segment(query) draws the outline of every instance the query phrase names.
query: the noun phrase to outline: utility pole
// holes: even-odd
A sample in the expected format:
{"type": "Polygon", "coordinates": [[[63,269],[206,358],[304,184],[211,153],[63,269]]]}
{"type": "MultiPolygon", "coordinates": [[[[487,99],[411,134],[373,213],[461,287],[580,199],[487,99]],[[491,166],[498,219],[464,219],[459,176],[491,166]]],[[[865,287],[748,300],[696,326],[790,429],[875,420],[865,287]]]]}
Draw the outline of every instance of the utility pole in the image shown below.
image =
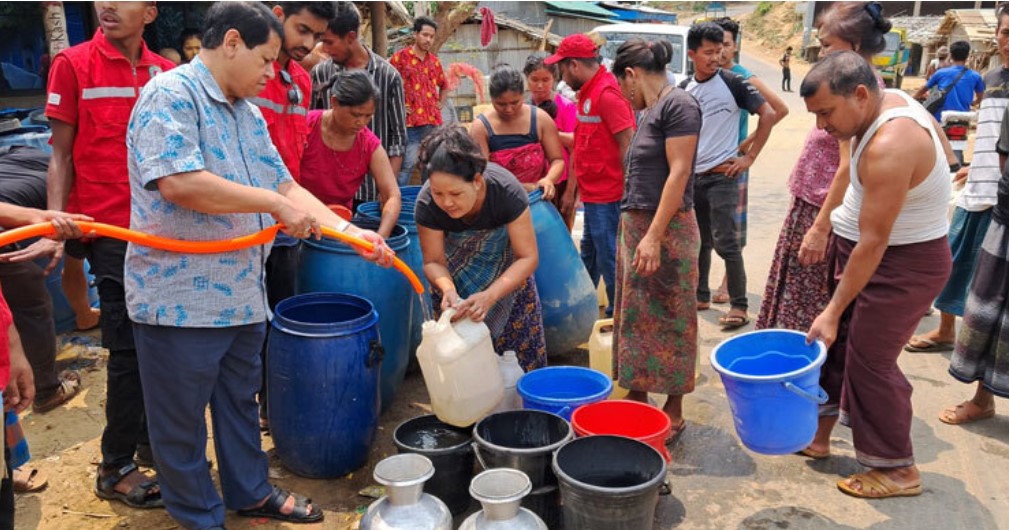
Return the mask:
{"type": "Polygon", "coordinates": [[[371,19],[372,41],[372,49],[375,53],[384,58],[388,56],[388,43],[386,25],[386,6],[384,1],[376,1],[369,3],[371,19]]]}
{"type": "Polygon", "coordinates": [[[914,3],[913,14],[914,18],[920,16],[921,8],[921,4],[922,4],[921,0],[916,0],[914,3]]]}
{"type": "Polygon", "coordinates": [[[803,21],[804,28],[803,33],[803,40],[802,45],[804,53],[806,48],[808,47],[811,39],[811,34],[814,22],[815,16],[816,2],[811,0],[806,2],[806,9],[803,21]]]}

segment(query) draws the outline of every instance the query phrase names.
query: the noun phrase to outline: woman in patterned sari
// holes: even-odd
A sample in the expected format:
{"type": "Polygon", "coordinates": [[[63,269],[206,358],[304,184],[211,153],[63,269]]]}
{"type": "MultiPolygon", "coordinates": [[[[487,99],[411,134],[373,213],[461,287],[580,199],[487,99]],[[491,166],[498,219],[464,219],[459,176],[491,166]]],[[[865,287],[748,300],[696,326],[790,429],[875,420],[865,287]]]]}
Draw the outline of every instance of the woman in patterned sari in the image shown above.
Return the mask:
{"type": "Polygon", "coordinates": [[[700,247],[700,237],[693,207],[693,172],[697,141],[701,125],[701,110],[696,100],[682,89],[667,82],[666,69],[674,51],[668,42],[660,40],[649,43],[640,39],[633,39],[620,46],[612,69],[625,96],[640,116],[637,130],[625,157],[625,182],[618,239],[614,326],[614,347],[620,386],[630,389],[629,399],[645,402],[649,392],[668,395],[663,410],[671,419],[672,429],[667,442],[674,441],[686,426],[682,408],[682,396],[693,391],[697,344],[696,290],[698,281],[697,259],[700,247]]]}
{"type": "Polygon", "coordinates": [[[426,183],[417,198],[415,214],[424,260],[424,271],[433,288],[433,300],[440,311],[455,309],[454,320],[465,318],[488,324],[497,352],[515,350],[522,368],[527,371],[546,365],[546,350],[540,302],[533,277],[538,261],[536,241],[528,205],[528,195],[514,175],[497,164],[489,164],[477,145],[463,128],[447,125],[434,130],[423,142],[418,162],[426,183]]]}

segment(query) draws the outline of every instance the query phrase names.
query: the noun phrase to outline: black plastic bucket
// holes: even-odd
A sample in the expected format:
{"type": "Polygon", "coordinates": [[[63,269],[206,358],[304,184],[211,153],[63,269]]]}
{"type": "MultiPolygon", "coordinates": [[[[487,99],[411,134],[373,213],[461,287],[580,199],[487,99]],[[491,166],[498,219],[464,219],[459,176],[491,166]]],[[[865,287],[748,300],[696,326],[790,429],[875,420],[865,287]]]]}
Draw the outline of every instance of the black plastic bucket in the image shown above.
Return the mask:
{"type": "Polygon", "coordinates": [[[435,470],[434,476],[425,483],[424,491],[438,498],[447,505],[453,515],[460,515],[470,507],[471,499],[467,487],[473,477],[474,463],[474,455],[472,447],[472,435],[469,430],[455,427],[440,421],[433,415],[425,415],[408,420],[400,424],[394,432],[394,442],[400,453],[416,453],[427,457],[433,463],[435,470]]]}
{"type": "Polygon", "coordinates": [[[660,487],[665,480],[667,468],[663,456],[649,445],[634,439],[618,436],[590,436],[573,440],[556,451],[553,460],[553,470],[558,478],[563,506],[564,528],[574,530],[651,530],[660,487]]]}
{"type": "Polygon", "coordinates": [[[534,491],[547,486],[555,485],[557,481],[551,469],[552,453],[558,448],[573,437],[573,432],[569,423],[561,417],[551,413],[534,410],[516,410],[489,415],[477,423],[473,430],[477,455],[482,467],[486,469],[505,467],[523,471],[530,479],[534,491]]]}

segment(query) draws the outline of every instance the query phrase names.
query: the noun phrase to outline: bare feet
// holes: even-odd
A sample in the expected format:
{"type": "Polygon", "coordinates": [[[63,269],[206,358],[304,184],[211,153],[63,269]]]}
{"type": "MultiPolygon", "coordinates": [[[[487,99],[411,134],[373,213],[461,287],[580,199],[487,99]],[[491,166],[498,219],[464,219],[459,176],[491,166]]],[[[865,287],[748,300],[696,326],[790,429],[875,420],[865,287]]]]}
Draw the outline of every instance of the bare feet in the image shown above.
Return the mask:
{"type": "Polygon", "coordinates": [[[100,317],[100,309],[94,308],[90,308],[87,312],[76,314],[75,326],[77,330],[84,331],[92,329],[98,326],[100,317]]]}

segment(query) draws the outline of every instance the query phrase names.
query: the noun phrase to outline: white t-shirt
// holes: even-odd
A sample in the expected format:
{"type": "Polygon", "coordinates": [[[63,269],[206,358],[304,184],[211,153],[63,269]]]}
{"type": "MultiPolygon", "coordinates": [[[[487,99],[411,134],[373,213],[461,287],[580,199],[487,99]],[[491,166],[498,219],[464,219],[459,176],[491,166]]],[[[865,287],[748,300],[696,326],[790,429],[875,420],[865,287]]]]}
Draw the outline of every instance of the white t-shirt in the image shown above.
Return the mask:
{"type": "Polygon", "coordinates": [[[701,107],[703,120],[698,142],[695,166],[695,173],[704,173],[737,155],[739,143],[739,127],[741,111],[746,111],[753,115],[766,101],[753,86],[739,75],[724,69],[719,69],[715,75],[701,83],[694,76],[679,85],[696,98],[701,107]]]}

